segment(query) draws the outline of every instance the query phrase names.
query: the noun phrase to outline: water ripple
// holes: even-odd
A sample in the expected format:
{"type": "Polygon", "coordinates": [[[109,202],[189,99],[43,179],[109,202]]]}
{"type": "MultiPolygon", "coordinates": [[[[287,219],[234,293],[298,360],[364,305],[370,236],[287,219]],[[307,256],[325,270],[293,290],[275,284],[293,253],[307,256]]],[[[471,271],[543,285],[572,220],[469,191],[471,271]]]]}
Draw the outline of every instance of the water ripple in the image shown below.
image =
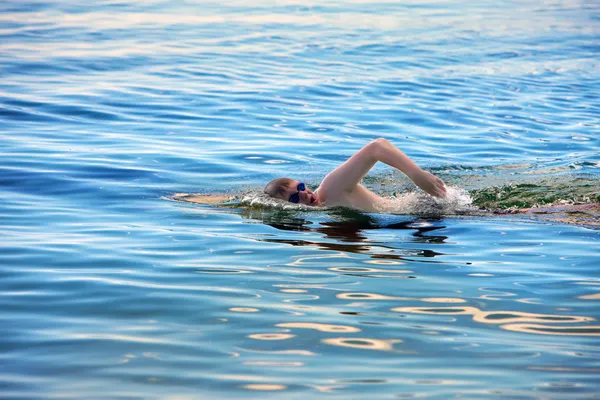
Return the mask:
{"type": "Polygon", "coordinates": [[[0,321],[0,380],[5,398],[247,398],[315,396],[321,398],[462,397],[479,398],[593,397],[598,391],[598,260],[598,216],[584,207],[546,216],[540,207],[550,204],[588,205],[599,201],[598,25],[600,10],[595,2],[482,2],[411,1],[256,2],[74,1],[0,2],[0,321]],[[365,214],[343,209],[313,209],[270,201],[259,194],[270,179],[291,175],[315,187],[325,174],[370,140],[386,136],[423,167],[441,176],[453,190],[446,203],[418,194],[408,177],[379,165],[362,183],[391,200],[384,213],[365,214]],[[174,192],[228,199],[222,205],[185,203],[174,192]],[[537,214],[493,214],[487,210],[522,209],[537,206],[537,214]]]}

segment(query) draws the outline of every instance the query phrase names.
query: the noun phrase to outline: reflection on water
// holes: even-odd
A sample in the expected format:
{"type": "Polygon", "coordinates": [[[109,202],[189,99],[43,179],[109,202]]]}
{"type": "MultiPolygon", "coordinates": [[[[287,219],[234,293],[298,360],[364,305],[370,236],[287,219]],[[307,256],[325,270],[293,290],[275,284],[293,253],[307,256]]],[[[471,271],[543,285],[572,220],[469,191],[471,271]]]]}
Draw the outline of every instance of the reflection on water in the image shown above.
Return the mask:
{"type": "MultiPolygon", "coordinates": [[[[296,246],[307,246],[336,252],[332,255],[304,256],[287,265],[295,265],[325,262],[329,258],[344,258],[350,253],[366,255],[379,261],[381,266],[389,266],[393,268],[376,268],[349,266],[329,266],[328,270],[344,276],[380,278],[397,278],[399,274],[409,274],[415,271],[406,269],[395,269],[396,264],[405,265],[411,263],[417,257],[426,258],[443,257],[444,253],[426,249],[402,249],[388,242],[374,241],[371,236],[383,230],[387,236],[396,231],[403,232],[404,243],[433,245],[446,243],[448,236],[431,234],[446,227],[438,221],[407,217],[405,222],[381,223],[372,216],[350,210],[331,210],[328,215],[332,220],[313,222],[288,211],[274,210],[268,212],[242,208],[238,214],[247,219],[258,219],[277,230],[310,233],[319,240],[307,240],[268,238],[257,238],[258,241],[296,246]]],[[[501,325],[501,329],[529,333],[563,335],[598,336],[598,326],[557,327],[533,323],[582,323],[593,321],[592,317],[542,314],[517,311],[485,311],[473,306],[455,307],[393,307],[390,311],[402,313],[437,315],[470,315],[475,322],[501,325]]],[[[468,303],[466,299],[454,297],[417,297],[395,296],[374,293],[344,292],[336,295],[339,300],[368,301],[415,301],[431,303],[468,303]]],[[[373,339],[326,338],[323,343],[367,349],[391,349],[390,342],[373,339]]],[[[310,322],[278,323],[275,327],[313,329],[324,332],[360,332],[360,328],[310,322]]],[[[481,295],[479,299],[496,301],[505,296],[512,297],[515,293],[494,291],[494,293],[481,295]]],[[[306,293],[305,289],[284,289],[288,293],[306,293]]],[[[597,298],[597,293],[578,297],[587,300],[597,298]]],[[[493,274],[472,273],[468,276],[493,277],[493,274]]],[[[515,299],[519,303],[537,304],[529,299],[515,299]]],[[[347,315],[361,315],[361,312],[340,312],[347,315]]],[[[423,333],[440,334],[436,330],[423,333]]]]}
{"type": "Polygon", "coordinates": [[[431,398],[586,399],[600,394],[598,337],[600,264],[598,209],[581,207],[554,214],[494,215],[491,211],[473,210],[470,203],[491,210],[556,203],[577,204],[599,202],[598,121],[598,2],[594,0],[481,2],[477,1],[320,1],[96,1],[0,1],[0,227],[0,397],[10,399],[288,399],[304,397],[347,399],[431,398]],[[257,194],[269,179],[292,175],[312,186],[363,144],[385,136],[417,162],[449,183],[451,197],[442,203],[414,192],[414,185],[402,174],[377,166],[363,183],[383,196],[394,196],[385,213],[363,214],[347,210],[312,209],[266,201],[257,194]],[[197,192],[204,205],[163,200],[181,192],[197,192]]]}
{"type": "MultiPolygon", "coordinates": [[[[352,253],[367,254],[374,260],[364,260],[381,265],[388,265],[392,262],[398,264],[413,257],[433,258],[444,254],[427,249],[400,248],[383,243],[370,241],[365,233],[377,230],[384,230],[389,234],[388,230],[397,230],[402,234],[410,235],[409,243],[440,244],[445,242],[448,236],[431,234],[433,232],[444,229],[444,225],[436,224],[434,220],[424,220],[413,217],[405,217],[406,221],[390,223],[381,223],[370,215],[347,209],[331,210],[328,215],[338,220],[323,221],[316,225],[312,222],[298,216],[297,212],[280,210],[268,211],[251,209],[240,209],[239,215],[244,218],[258,220],[279,230],[318,233],[323,240],[316,241],[306,240],[296,240],[277,238],[263,238],[258,240],[270,243],[288,244],[294,246],[311,246],[324,250],[338,251],[342,254],[352,253]]],[[[354,266],[344,272],[367,276],[382,277],[371,272],[379,273],[385,271],[374,269],[357,270],[354,266]]],[[[385,270],[386,273],[408,273],[410,270],[385,270]]],[[[308,257],[303,260],[311,259],[308,257]]]]}
{"type": "Polygon", "coordinates": [[[286,389],[286,385],[274,384],[250,384],[242,386],[244,387],[244,388],[249,390],[264,391],[277,391],[286,389]]]}
{"type": "Polygon", "coordinates": [[[381,295],[370,293],[341,293],[336,296],[337,298],[347,300],[411,300],[411,298],[405,297],[400,297],[381,295]]]}
{"type": "Polygon", "coordinates": [[[283,293],[307,293],[307,290],[301,289],[281,289],[280,291],[283,293]]]}
{"type": "Polygon", "coordinates": [[[508,324],[501,327],[506,330],[530,333],[550,335],[582,336],[600,336],[600,325],[593,326],[571,327],[559,327],[535,324],[508,324]]]}
{"type": "Polygon", "coordinates": [[[276,350],[262,350],[243,348],[239,347],[238,350],[240,350],[249,353],[267,354],[272,355],[288,355],[311,356],[317,356],[318,354],[314,352],[307,350],[298,349],[276,350]]]}
{"type": "Polygon", "coordinates": [[[254,366],[277,367],[299,367],[304,365],[306,363],[297,361],[296,362],[290,361],[286,362],[274,361],[248,361],[243,363],[246,365],[254,366]]]}
{"type": "Polygon", "coordinates": [[[438,307],[434,308],[420,307],[400,307],[392,308],[391,311],[403,313],[425,314],[438,315],[471,315],[474,322],[490,324],[505,324],[500,327],[507,330],[531,333],[565,335],[600,336],[600,326],[557,327],[544,325],[530,324],[524,324],[528,322],[565,323],[580,323],[593,321],[594,318],[581,316],[551,315],[538,314],[514,311],[482,311],[475,307],[438,307]]]}
{"type": "Polygon", "coordinates": [[[280,323],[276,325],[278,327],[289,328],[312,329],[323,332],[335,332],[352,333],[362,331],[358,328],[349,326],[333,325],[329,324],[311,323],[280,323]]]}
{"type": "Polygon", "coordinates": [[[260,310],[255,308],[241,307],[233,307],[229,309],[231,310],[230,311],[238,312],[249,313],[259,312],[260,310]]]}
{"type": "MultiPolygon", "coordinates": [[[[449,370],[435,368],[437,358],[454,354],[457,363],[470,371],[473,358],[485,353],[488,360],[498,360],[501,369],[506,360],[518,360],[528,371],[583,374],[582,380],[589,382],[598,369],[591,367],[552,367],[552,360],[556,355],[545,357],[544,353],[560,347],[557,343],[542,341],[542,337],[553,338],[570,337],[579,340],[600,336],[600,326],[594,325],[597,315],[555,303],[552,313],[544,301],[553,301],[540,295],[533,297],[526,284],[555,285],[551,274],[540,280],[529,274],[548,272],[548,259],[571,261],[564,253],[553,253],[542,236],[532,240],[545,254],[537,264],[528,257],[530,250],[520,243],[511,256],[526,264],[500,260],[507,246],[498,249],[497,258],[486,256],[487,263],[477,263],[460,259],[465,247],[477,242],[479,234],[465,236],[451,220],[398,217],[394,220],[337,209],[325,214],[310,213],[306,215],[279,210],[262,211],[239,209],[234,214],[251,223],[259,221],[272,230],[251,237],[252,242],[284,245],[283,249],[303,249],[292,257],[284,258],[269,266],[272,272],[285,273],[289,282],[278,282],[271,285],[278,290],[262,294],[269,297],[266,313],[270,315],[269,321],[255,320],[257,332],[247,334],[248,338],[274,345],[262,348],[251,343],[237,349],[242,354],[240,362],[247,367],[309,367],[313,362],[297,359],[303,355],[321,359],[339,351],[360,352],[352,355],[377,354],[400,357],[427,370],[431,380],[420,377],[406,378],[403,383],[412,387],[447,386],[469,387],[475,383],[460,379],[449,370]],[[502,329],[478,329],[476,325],[498,327],[502,329]],[[410,276],[414,279],[401,281],[393,278],[410,276]]],[[[391,384],[399,379],[389,374],[370,374],[368,378],[349,379],[342,377],[310,387],[323,393],[339,393],[362,384],[391,384]]],[[[511,225],[485,231],[496,240],[504,240],[504,233],[511,225]]],[[[597,360],[600,352],[591,342],[584,342],[592,352],[591,360],[597,360]]],[[[594,281],[578,281],[576,285],[583,290],[598,283],[594,281]]],[[[413,374],[398,361],[390,361],[408,377],[413,374]]],[[[581,301],[595,300],[597,293],[576,295],[581,301]]],[[[244,387],[259,390],[261,383],[253,383],[244,387]]],[[[561,383],[561,388],[570,388],[568,384],[561,383]]],[[[285,383],[268,383],[276,387],[285,383]]],[[[522,230],[527,226],[511,226],[522,230]]],[[[497,390],[500,395],[509,392],[497,390]]]]}
{"type": "Polygon", "coordinates": [[[284,340],[289,339],[295,336],[296,335],[290,334],[284,334],[273,333],[269,334],[254,334],[248,335],[248,337],[253,339],[260,340],[284,340]]]}
{"type": "Polygon", "coordinates": [[[366,338],[356,338],[332,338],[322,339],[323,343],[336,346],[347,347],[358,349],[367,350],[392,351],[394,343],[400,343],[403,341],[400,339],[395,339],[385,340],[366,338]]]}
{"type": "MultiPolygon", "coordinates": [[[[543,375],[545,384],[565,384],[565,376],[581,384],[580,389],[594,391],[600,348],[592,341],[600,335],[597,310],[589,308],[595,297],[596,278],[578,273],[583,263],[594,261],[594,236],[582,228],[548,227],[558,232],[567,229],[566,243],[586,244],[585,250],[554,246],[557,237],[528,224],[453,219],[368,215],[341,210],[319,213],[304,213],[276,210],[217,209],[214,215],[207,206],[202,213],[188,213],[186,228],[167,231],[179,241],[170,241],[166,247],[189,252],[189,258],[175,266],[167,262],[151,269],[145,278],[96,279],[93,272],[61,270],[52,282],[60,286],[82,282],[140,291],[143,310],[150,300],[155,308],[165,307],[165,298],[182,300],[186,311],[173,316],[177,324],[166,324],[164,315],[138,323],[130,315],[113,326],[39,331],[29,342],[66,340],[86,346],[101,344],[136,346],[124,348],[110,360],[110,365],[144,371],[142,380],[147,384],[172,383],[182,369],[201,370],[186,385],[212,384],[236,393],[257,394],[311,390],[323,395],[344,396],[378,385],[385,394],[426,397],[439,392],[445,397],[456,390],[489,395],[488,387],[497,388],[500,396],[510,393],[508,387],[523,387],[517,392],[525,396],[539,387],[528,383],[543,375]],[[209,263],[195,247],[198,243],[213,251],[209,263]],[[518,374],[505,375],[508,367],[533,374],[525,380],[518,374]],[[573,284],[566,289],[561,276],[571,270],[573,284]],[[162,274],[164,283],[146,283],[153,274],[162,274]],[[530,257],[532,245],[542,257],[530,257]],[[206,228],[206,217],[216,219],[206,228]],[[191,239],[193,246],[180,244],[191,239]]],[[[44,292],[15,288],[15,305],[20,297],[39,296],[44,292]]],[[[138,311],[135,300],[119,304],[135,316],[138,311]]],[[[180,213],[189,205],[166,202],[180,213]]]]}
{"type": "MultiPolygon", "coordinates": [[[[332,267],[328,270],[339,272],[348,273],[360,273],[359,276],[364,276],[383,277],[373,273],[389,273],[402,274],[414,272],[410,270],[405,270],[399,269],[401,270],[385,269],[369,268],[361,267],[332,267]]],[[[401,262],[397,263],[401,265],[401,262]]]]}

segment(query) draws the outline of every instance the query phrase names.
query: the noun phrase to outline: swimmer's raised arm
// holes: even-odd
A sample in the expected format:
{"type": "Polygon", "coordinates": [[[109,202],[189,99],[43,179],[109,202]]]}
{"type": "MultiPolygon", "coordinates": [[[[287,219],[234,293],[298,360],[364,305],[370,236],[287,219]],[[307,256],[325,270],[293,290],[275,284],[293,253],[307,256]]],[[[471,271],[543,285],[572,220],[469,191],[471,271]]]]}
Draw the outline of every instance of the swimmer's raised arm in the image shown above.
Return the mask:
{"type": "Polygon", "coordinates": [[[446,193],[446,189],[443,181],[428,172],[424,171],[407,156],[386,139],[380,138],[369,143],[325,177],[319,189],[328,192],[351,192],[355,190],[360,182],[373,166],[379,161],[383,162],[399,170],[408,176],[416,185],[429,194],[439,197],[444,197],[446,193]]]}

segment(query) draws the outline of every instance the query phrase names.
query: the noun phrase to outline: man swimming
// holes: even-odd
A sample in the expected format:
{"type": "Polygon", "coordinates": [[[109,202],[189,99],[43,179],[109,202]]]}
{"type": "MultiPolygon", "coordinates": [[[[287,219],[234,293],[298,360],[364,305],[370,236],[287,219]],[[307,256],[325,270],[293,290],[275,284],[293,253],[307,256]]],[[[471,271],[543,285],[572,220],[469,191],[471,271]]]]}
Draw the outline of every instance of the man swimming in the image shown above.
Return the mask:
{"type": "Polygon", "coordinates": [[[446,196],[446,187],[442,180],[430,173],[423,170],[418,166],[407,156],[390,142],[382,137],[369,143],[342,164],[325,176],[319,187],[314,192],[302,182],[288,178],[278,178],[268,183],[263,191],[271,197],[295,203],[313,206],[345,206],[369,212],[379,211],[380,207],[386,200],[359,184],[364,177],[379,160],[399,170],[409,177],[417,186],[430,195],[442,198],[446,196]]]}
{"type": "MultiPolygon", "coordinates": [[[[441,198],[446,197],[446,188],[442,180],[420,168],[402,152],[385,139],[378,139],[369,143],[324,178],[315,193],[302,182],[288,178],[280,178],[272,181],[263,189],[269,196],[291,202],[312,206],[346,206],[368,212],[378,212],[385,211],[388,200],[377,195],[361,185],[360,181],[377,162],[381,161],[396,168],[406,174],[420,188],[431,195],[441,198]]],[[[573,205],[567,204],[556,204],[532,208],[504,210],[481,210],[491,215],[506,215],[523,214],[539,219],[583,226],[600,226],[600,204],[595,203],[573,205]]],[[[207,205],[222,205],[235,199],[235,196],[220,194],[206,194],[178,193],[168,197],[172,200],[207,205]]]]}

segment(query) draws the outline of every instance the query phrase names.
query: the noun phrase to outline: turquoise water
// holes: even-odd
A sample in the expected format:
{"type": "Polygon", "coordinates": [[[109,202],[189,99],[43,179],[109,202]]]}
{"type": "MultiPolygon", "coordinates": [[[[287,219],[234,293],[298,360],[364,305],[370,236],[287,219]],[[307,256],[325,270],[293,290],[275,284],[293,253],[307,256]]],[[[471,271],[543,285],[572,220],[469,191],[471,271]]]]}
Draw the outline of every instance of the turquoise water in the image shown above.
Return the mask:
{"type": "MultiPolygon", "coordinates": [[[[0,2],[0,358],[0,397],[8,399],[84,398],[88,399],[405,398],[583,399],[600,397],[600,231],[594,226],[565,224],[522,216],[463,215],[450,206],[433,218],[413,207],[386,214],[364,214],[347,210],[286,209],[261,203],[257,194],[268,180],[288,175],[316,186],[325,174],[373,138],[386,137],[426,169],[440,175],[462,198],[451,206],[474,204],[488,208],[522,207],[553,202],[588,203],[600,199],[600,7],[596,1],[445,1],[213,2],[49,1],[0,2]],[[226,194],[255,200],[221,207],[176,202],[168,199],[177,192],[226,194]]],[[[404,176],[379,165],[364,183],[383,195],[401,197],[413,188],[404,176]]]]}

